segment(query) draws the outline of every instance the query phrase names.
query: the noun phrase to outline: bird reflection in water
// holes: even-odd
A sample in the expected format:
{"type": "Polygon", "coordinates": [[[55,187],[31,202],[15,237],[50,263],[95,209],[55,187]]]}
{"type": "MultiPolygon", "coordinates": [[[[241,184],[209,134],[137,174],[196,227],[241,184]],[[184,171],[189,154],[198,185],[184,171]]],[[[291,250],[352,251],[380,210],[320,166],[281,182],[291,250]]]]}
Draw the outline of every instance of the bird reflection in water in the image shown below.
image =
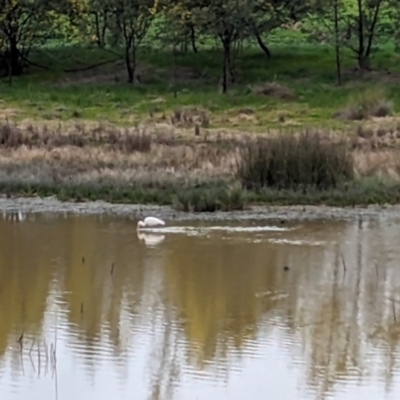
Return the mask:
{"type": "Polygon", "coordinates": [[[137,235],[139,240],[144,242],[146,246],[155,246],[161,243],[165,240],[165,235],[160,234],[148,233],[138,232],[137,235]]]}

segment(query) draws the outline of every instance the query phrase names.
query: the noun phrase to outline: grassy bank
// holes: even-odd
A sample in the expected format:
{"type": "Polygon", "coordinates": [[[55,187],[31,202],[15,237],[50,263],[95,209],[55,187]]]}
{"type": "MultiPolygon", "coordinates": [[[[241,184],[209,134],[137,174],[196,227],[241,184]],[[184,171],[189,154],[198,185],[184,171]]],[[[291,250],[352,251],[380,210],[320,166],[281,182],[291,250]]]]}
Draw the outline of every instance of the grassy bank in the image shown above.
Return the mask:
{"type": "Polygon", "coordinates": [[[332,49],[322,45],[275,46],[271,43],[272,58],[268,59],[256,48],[248,48],[237,61],[237,81],[226,96],[217,92],[220,69],[220,53],[211,49],[178,54],[175,65],[171,53],[160,50],[144,52],[139,57],[140,85],[127,85],[124,63],[106,51],[73,47],[37,49],[31,53],[31,60],[47,69],[31,66],[27,74],[10,82],[6,79],[1,80],[0,127],[0,192],[6,195],[42,196],[55,195],[61,199],[90,200],[102,199],[113,202],[170,204],[179,210],[194,211],[238,210],[255,203],[282,204],[324,204],[341,206],[380,203],[398,203],[400,199],[400,120],[398,116],[400,101],[398,55],[388,47],[382,47],[373,60],[373,70],[362,74],[353,69],[354,60],[345,52],[343,86],[336,86],[332,49]],[[83,69],[105,61],[111,61],[95,68],[83,69]],[[318,136],[307,135],[308,131],[318,132],[318,136]]]}
{"type": "MultiPolygon", "coordinates": [[[[319,127],[338,129],[355,128],[360,117],[366,120],[367,116],[356,113],[360,102],[373,101],[378,105],[372,114],[383,116],[396,113],[400,108],[400,91],[397,84],[399,76],[399,56],[387,46],[379,51],[372,62],[373,70],[362,74],[355,70],[352,55],[345,53],[344,60],[343,85],[337,88],[335,78],[334,54],[329,46],[300,43],[295,46],[270,46],[273,56],[268,59],[257,48],[251,47],[245,50],[237,61],[237,81],[231,84],[228,95],[221,95],[218,90],[220,75],[220,51],[202,48],[198,53],[179,53],[175,63],[170,52],[161,49],[147,50],[139,56],[138,72],[141,82],[135,86],[128,85],[124,62],[113,54],[96,48],[86,49],[75,46],[47,49],[38,49],[32,52],[31,59],[37,64],[44,65],[47,69],[31,66],[25,76],[15,79],[10,87],[6,78],[1,85],[1,115],[20,121],[28,118],[36,120],[86,120],[105,121],[126,126],[139,123],[154,124],[165,123],[181,129],[193,129],[196,123],[205,128],[262,132],[268,129],[319,127]],[[191,109],[182,120],[176,116],[185,107],[191,109]],[[108,61],[108,64],[86,70],[81,70],[108,61]]],[[[369,121],[369,124],[379,125],[379,121],[369,121]]],[[[362,109],[369,105],[362,104],[362,109]]]]}

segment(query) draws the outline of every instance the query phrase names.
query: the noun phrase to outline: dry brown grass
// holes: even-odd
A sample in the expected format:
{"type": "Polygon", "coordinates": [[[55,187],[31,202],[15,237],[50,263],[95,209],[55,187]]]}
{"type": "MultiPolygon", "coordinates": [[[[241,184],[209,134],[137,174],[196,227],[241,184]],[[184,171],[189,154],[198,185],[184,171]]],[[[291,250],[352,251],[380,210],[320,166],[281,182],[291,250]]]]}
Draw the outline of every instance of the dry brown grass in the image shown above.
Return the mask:
{"type": "Polygon", "coordinates": [[[148,152],[151,150],[152,136],[143,129],[136,128],[130,129],[117,128],[109,126],[98,126],[94,128],[88,128],[83,124],[77,124],[65,132],[60,124],[57,129],[52,129],[45,125],[41,127],[31,124],[23,127],[5,122],[7,123],[0,123],[0,146],[4,148],[16,148],[22,146],[32,148],[36,147],[50,149],[66,146],[83,147],[100,145],[114,150],[118,150],[126,153],[141,152],[148,152]]]}
{"type": "Polygon", "coordinates": [[[189,107],[185,108],[178,108],[174,110],[170,118],[172,125],[180,127],[185,127],[200,126],[204,128],[208,128],[209,124],[209,118],[207,110],[195,107],[189,107]]]}
{"type": "Polygon", "coordinates": [[[125,129],[108,126],[86,126],[76,125],[65,130],[61,128],[37,127],[30,125],[23,127],[4,123],[0,128],[0,180],[10,179],[33,183],[46,182],[94,182],[109,181],[126,184],[139,183],[156,184],[160,186],[173,182],[195,183],[230,177],[235,164],[235,147],[225,145],[222,140],[205,142],[200,139],[191,142],[142,128],[125,129]]]}
{"type": "Polygon", "coordinates": [[[399,179],[400,173],[400,161],[399,157],[400,153],[398,149],[382,149],[380,150],[367,152],[359,150],[353,152],[353,155],[355,170],[358,176],[370,177],[374,176],[382,178],[383,177],[389,177],[393,179],[399,179]]]}
{"type": "MultiPolygon", "coordinates": [[[[243,147],[255,142],[259,136],[232,132],[214,132],[205,130],[207,134],[196,136],[192,133],[188,135],[181,135],[165,129],[159,125],[127,129],[110,125],[86,124],[47,125],[25,122],[21,124],[0,124],[0,182],[6,182],[59,184],[70,183],[115,183],[125,185],[140,184],[167,188],[171,184],[193,185],[219,181],[234,181],[237,164],[243,147]]],[[[322,142],[335,142],[343,139],[347,140],[354,160],[354,171],[356,175],[368,176],[373,175],[397,177],[400,173],[400,130],[384,131],[380,128],[365,131],[360,128],[351,135],[342,135],[329,131],[320,132],[322,142]]],[[[271,138],[280,136],[279,131],[271,131],[264,134],[271,138]]],[[[293,136],[299,136],[302,132],[293,131],[293,136]]]]}

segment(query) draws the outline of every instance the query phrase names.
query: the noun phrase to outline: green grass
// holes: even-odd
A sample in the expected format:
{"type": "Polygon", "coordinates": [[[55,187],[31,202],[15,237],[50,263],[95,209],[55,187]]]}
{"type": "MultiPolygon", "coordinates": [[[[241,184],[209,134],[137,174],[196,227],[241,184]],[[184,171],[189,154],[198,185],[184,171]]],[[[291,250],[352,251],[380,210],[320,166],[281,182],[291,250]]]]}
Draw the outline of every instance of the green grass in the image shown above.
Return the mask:
{"type": "Polygon", "coordinates": [[[41,196],[39,197],[55,196],[62,201],[92,201],[101,200],[113,203],[128,204],[144,204],[169,205],[179,211],[192,212],[234,211],[247,209],[251,205],[263,204],[274,205],[322,205],[342,207],[355,206],[367,206],[373,204],[400,204],[400,184],[395,181],[372,178],[361,178],[353,181],[346,185],[327,190],[309,190],[305,191],[266,189],[258,191],[249,191],[236,188],[229,188],[224,185],[208,186],[197,188],[180,188],[176,187],[164,188],[152,188],[136,186],[125,187],[116,185],[92,185],[88,184],[64,186],[48,185],[34,185],[7,183],[0,183],[0,192],[10,197],[17,196],[30,197],[41,196]]]}
{"type": "MultiPolygon", "coordinates": [[[[263,130],[267,128],[281,128],[287,125],[318,126],[341,128],[352,123],[337,120],[333,115],[347,104],[353,95],[374,85],[386,89],[387,96],[392,101],[395,113],[400,110],[400,88],[389,79],[385,81],[377,76],[359,78],[350,69],[356,64],[350,53],[346,52],[343,64],[344,74],[344,85],[337,88],[335,81],[334,53],[329,46],[307,44],[301,41],[295,45],[277,44],[271,39],[272,58],[267,59],[260,49],[253,46],[247,49],[237,62],[238,82],[232,85],[227,96],[219,94],[217,89],[221,66],[221,54],[216,50],[202,49],[196,54],[191,52],[179,54],[177,58],[177,98],[174,97],[172,75],[173,58],[171,52],[158,49],[142,51],[139,57],[141,63],[142,83],[136,86],[127,84],[123,61],[84,72],[66,73],[61,70],[79,68],[116,58],[112,54],[95,48],[87,49],[76,46],[50,47],[33,51],[30,57],[34,62],[48,66],[50,70],[42,70],[31,66],[27,75],[14,79],[11,88],[5,78],[0,84],[4,108],[12,108],[17,111],[14,119],[29,118],[51,120],[67,120],[71,119],[106,120],[124,125],[140,122],[151,114],[155,121],[164,114],[169,115],[174,109],[189,106],[206,108],[211,114],[211,127],[244,128],[250,130],[263,130]],[[255,93],[254,88],[269,82],[277,82],[293,93],[293,99],[281,99],[279,94],[265,95],[255,93]],[[232,121],[232,116],[236,116],[244,109],[252,109],[255,118],[248,120],[232,121]],[[200,78],[190,77],[194,73],[202,74],[200,78]]],[[[374,68],[386,68],[396,73],[399,69],[399,56],[387,45],[375,55],[372,64],[374,68]]],[[[282,36],[281,43],[286,43],[282,36]]]]}
{"type": "Polygon", "coordinates": [[[276,190],[265,190],[249,194],[248,201],[255,203],[277,205],[323,205],[340,207],[353,206],[367,206],[373,204],[388,204],[392,205],[400,203],[400,187],[399,182],[390,180],[383,180],[374,178],[364,178],[355,180],[348,184],[329,190],[310,190],[304,191],[284,190],[280,191],[276,190]]]}

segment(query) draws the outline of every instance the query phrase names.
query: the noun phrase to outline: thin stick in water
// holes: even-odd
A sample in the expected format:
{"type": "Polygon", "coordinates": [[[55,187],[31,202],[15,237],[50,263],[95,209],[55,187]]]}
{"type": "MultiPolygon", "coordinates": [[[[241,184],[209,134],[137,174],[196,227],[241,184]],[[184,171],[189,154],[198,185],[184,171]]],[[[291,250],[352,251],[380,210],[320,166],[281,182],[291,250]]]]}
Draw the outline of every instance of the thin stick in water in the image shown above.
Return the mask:
{"type": "Polygon", "coordinates": [[[45,338],[44,340],[45,357],[45,373],[47,376],[48,370],[48,361],[49,363],[48,356],[48,348],[45,338]]]}
{"type": "Polygon", "coordinates": [[[111,270],[111,275],[113,275],[114,267],[114,263],[112,263],[111,270]]]}
{"type": "Polygon", "coordinates": [[[57,361],[55,348],[54,346],[53,354],[54,368],[55,369],[56,369],[56,365],[57,361]]]}
{"type": "Polygon", "coordinates": [[[396,313],[394,301],[392,298],[392,308],[394,321],[397,322],[396,315],[396,313]]]}
{"type": "Polygon", "coordinates": [[[20,353],[21,366],[23,374],[24,375],[25,375],[24,368],[23,354],[22,347],[20,353]]]}
{"type": "Polygon", "coordinates": [[[55,381],[54,379],[55,385],[55,399],[58,400],[58,378],[57,369],[55,365],[55,381]]]}
{"type": "Polygon", "coordinates": [[[31,354],[29,354],[29,359],[30,357],[31,364],[35,373],[36,373],[36,369],[34,365],[34,364],[31,354]]]}
{"type": "Polygon", "coordinates": [[[18,341],[20,345],[22,351],[23,345],[23,341],[24,333],[23,331],[18,340],[18,341]]]}
{"type": "Polygon", "coordinates": [[[30,356],[35,343],[35,339],[34,338],[29,352],[29,354],[30,356]]]}
{"type": "Polygon", "coordinates": [[[341,257],[342,259],[342,263],[344,271],[344,274],[346,274],[347,270],[346,264],[344,258],[343,254],[341,257]]]}
{"type": "Polygon", "coordinates": [[[53,343],[51,343],[50,346],[50,360],[51,368],[53,369],[54,360],[53,359],[53,343]]]}
{"type": "Polygon", "coordinates": [[[39,342],[37,347],[38,359],[38,377],[40,377],[41,365],[41,361],[40,348],[39,344],[40,344],[39,342]]]}
{"type": "Polygon", "coordinates": [[[55,328],[55,340],[54,349],[54,353],[56,353],[57,343],[57,331],[58,315],[58,310],[56,310],[55,321],[56,319],[55,328]]]}

